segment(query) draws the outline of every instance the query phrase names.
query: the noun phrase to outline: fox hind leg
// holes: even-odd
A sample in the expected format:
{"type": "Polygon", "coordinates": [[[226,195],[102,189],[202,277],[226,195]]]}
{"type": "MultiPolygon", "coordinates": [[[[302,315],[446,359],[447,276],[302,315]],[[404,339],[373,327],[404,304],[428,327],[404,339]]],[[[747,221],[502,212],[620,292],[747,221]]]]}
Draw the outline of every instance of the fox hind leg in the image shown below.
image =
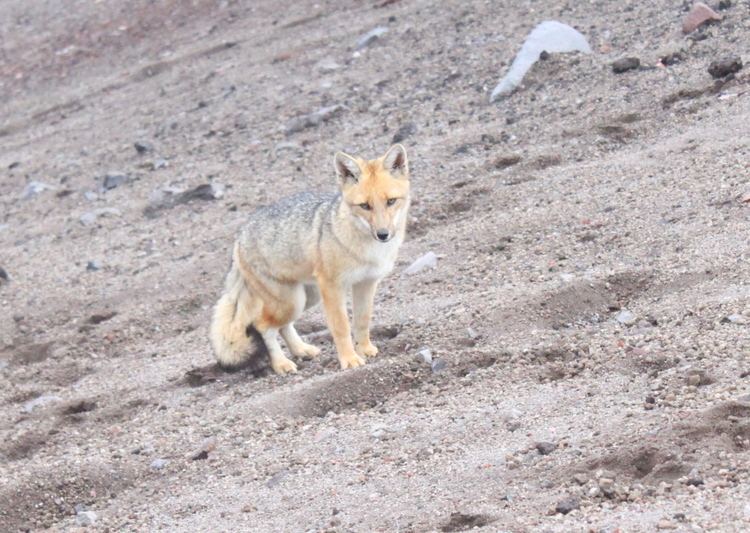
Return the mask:
{"type": "Polygon", "coordinates": [[[280,345],[278,338],[279,329],[273,328],[269,328],[261,333],[264,342],[268,350],[272,368],[276,373],[281,375],[289,373],[296,373],[297,369],[296,364],[285,356],[280,345]]]}
{"type": "Polygon", "coordinates": [[[305,342],[301,339],[294,326],[292,321],[281,328],[281,334],[292,355],[308,359],[313,358],[319,355],[321,351],[318,347],[305,342]]]}

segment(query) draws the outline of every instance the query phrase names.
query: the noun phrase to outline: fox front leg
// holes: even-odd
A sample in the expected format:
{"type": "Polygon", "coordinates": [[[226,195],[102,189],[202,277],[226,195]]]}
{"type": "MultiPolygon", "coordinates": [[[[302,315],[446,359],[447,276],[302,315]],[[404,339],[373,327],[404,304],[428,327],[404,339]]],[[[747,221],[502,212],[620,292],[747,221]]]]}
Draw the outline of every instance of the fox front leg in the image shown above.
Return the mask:
{"type": "Polygon", "coordinates": [[[370,339],[370,323],[372,315],[374,296],[378,281],[368,280],[353,285],[352,290],[352,298],[355,350],[360,355],[370,357],[377,355],[378,351],[377,347],[373,345],[370,339]]]}
{"type": "Polygon", "coordinates": [[[351,331],[346,308],[345,291],[338,283],[319,278],[318,282],[323,302],[326,319],[338,353],[339,362],[342,369],[355,368],[364,365],[365,361],[356,353],[352,342],[351,331]]]}

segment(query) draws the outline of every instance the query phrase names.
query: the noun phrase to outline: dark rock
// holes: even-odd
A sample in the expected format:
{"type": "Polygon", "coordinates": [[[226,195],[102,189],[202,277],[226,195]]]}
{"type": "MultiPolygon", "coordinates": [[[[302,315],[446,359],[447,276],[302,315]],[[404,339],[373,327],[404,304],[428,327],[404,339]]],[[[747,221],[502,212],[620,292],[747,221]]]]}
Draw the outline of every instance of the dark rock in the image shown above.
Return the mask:
{"type": "Polygon", "coordinates": [[[540,455],[548,455],[555,451],[557,447],[557,443],[547,442],[539,442],[534,445],[536,449],[540,455]]]}
{"type": "Polygon", "coordinates": [[[0,285],[1,285],[10,281],[10,280],[9,276],[4,268],[0,267],[0,285]]]}
{"type": "Polygon", "coordinates": [[[720,10],[724,10],[728,9],[732,7],[732,3],[731,0],[721,0],[718,4],[718,9],[720,10]]]}
{"type": "Polygon", "coordinates": [[[101,264],[97,261],[88,261],[86,266],[86,270],[90,272],[97,271],[101,269],[101,264]]]}
{"type": "Polygon", "coordinates": [[[153,151],[153,145],[145,141],[137,141],[134,143],[134,147],[137,153],[141,155],[149,152],[153,151]]]}
{"type": "Polygon", "coordinates": [[[417,131],[417,127],[414,122],[410,122],[401,126],[398,130],[394,135],[392,139],[392,143],[399,143],[411,136],[417,131]]]}
{"type": "Polygon", "coordinates": [[[205,450],[201,450],[192,456],[191,455],[191,460],[195,461],[198,460],[204,460],[208,458],[209,452],[205,450]]]}
{"type": "Polygon", "coordinates": [[[115,188],[124,183],[128,180],[128,176],[124,173],[112,172],[105,175],[103,179],[102,185],[105,190],[110,190],[115,188]]]}
{"type": "Polygon", "coordinates": [[[699,476],[697,475],[693,475],[687,479],[686,484],[690,486],[700,486],[704,484],[704,480],[699,476]]]}
{"type": "Polygon", "coordinates": [[[486,515],[480,514],[471,514],[459,512],[455,512],[451,513],[449,521],[441,527],[441,531],[446,533],[464,531],[470,530],[476,528],[481,528],[494,521],[486,515]]]}
{"type": "Polygon", "coordinates": [[[555,508],[556,512],[564,515],[569,513],[580,508],[580,502],[578,498],[573,496],[569,496],[558,502],[555,508]]]}
{"type": "Polygon", "coordinates": [[[682,52],[676,51],[663,56],[660,59],[661,64],[667,66],[671,66],[683,60],[684,56],[682,52]]]}
{"type": "Polygon", "coordinates": [[[640,64],[640,60],[635,57],[625,57],[617,60],[612,63],[612,69],[614,73],[623,73],[627,71],[632,70],[639,68],[640,64]]]}
{"type": "Polygon", "coordinates": [[[506,154],[498,157],[492,162],[490,166],[496,169],[504,169],[509,167],[515,165],[521,161],[521,156],[517,154],[506,154]]]}
{"type": "Polygon", "coordinates": [[[737,56],[719,59],[711,63],[708,68],[708,73],[714,78],[722,78],[728,76],[737,72],[743,68],[743,64],[741,58],[737,56]]]}
{"type": "Polygon", "coordinates": [[[309,114],[296,117],[290,120],[287,124],[284,130],[286,135],[290,135],[297,132],[310,128],[316,127],[341,113],[345,108],[341,105],[334,105],[322,108],[315,112],[309,114]]]}
{"type": "Polygon", "coordinates": [[[175,202],[179,204],[186,203],[196,200],[209,201],[220,199],[223,195],[223,188],[214,184],[203,184],[177,195],[175,202]]]}
{"type": "Polygon", "coordinates": [[[108,320],[112,318],[117,315],[117,311],[112,311],[108,312],[96,314],[89,317],[88,322],[90,324],[95,324],[93,325],[99,324],[108,320]]]}

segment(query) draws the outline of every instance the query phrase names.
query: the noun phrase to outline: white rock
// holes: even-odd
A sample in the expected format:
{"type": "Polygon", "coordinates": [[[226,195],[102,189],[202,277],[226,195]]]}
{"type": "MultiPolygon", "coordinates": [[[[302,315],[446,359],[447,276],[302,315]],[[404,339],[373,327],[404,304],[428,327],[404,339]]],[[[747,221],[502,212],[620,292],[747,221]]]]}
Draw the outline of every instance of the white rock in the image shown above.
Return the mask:
{"type": "Polygon", "coordinates": [[[63,401],[61,397],[54,395],[42,395],[25,403],[23,406],[24,412],[30,413],[38,407],[42,407],[49,404],[58,402],[63,401]]]}
{"type": "Polygon", "coordinates": [[[421,350],[418,353],[424,362],[428,364],[431,364],[433,359],[432,358],[432,353],[430,349],[429,348],[425,348],[421,350]]]}
{"type": "Polygon", "coordinates": [[[375,28],[364,35],[357,41],[356,45],[356,49],[361,50],[380,38],[380,37],[388,32],[388,28],[380,26],[375,28]]]}
{"type": "Polygon", "coordinates": [[[624,325],[631,325],[635,323],[637,319],[635,315],[630,311],[626,309],[622,309],[616,316],[615,319],[620,323],[624,325]]]}
{"type": "Polygon", "coordinates": [[[102,216],[119,216],[122,214],[118,209],[109,207],[100,208],[93,211],[87,212],[80,216],[79,219],[80,223],[86,226],[89,226],[95,223],[98,218],[102,216]]]}
{"type": "Polygon", "coordinates": [[[78,526],[85,527],[93,525],[97,519],[97,514],[92,511],[79,511],[76,515],[76,522],[78,526]]]}
{"type": "Polygon", "coordinates": [[[417,273],[427,268],[437,268],[437,256],[434,252],[430,251],[420,257],[412,263],[409,267],[405,269],[404,273],[408,275],[412,275],[417,273]]]}
{"type": "Polygon", "coordinates": [[[490,97],[490,102],[494,101],[500,96],[509,94],[519,86],[525,75],[537,60],[542,52],[553,53],[560,53],[578,51],[585,53],[591,53],[591,49],[585,37],[572,27],[557,21],[544,21],[534,28],[527,37],[506,75],[493,90],[490,97]]]}
{"type": "Polygon", "coordinates": [[[24,200],[32,197],[46,190],[53,190],[56,188],[43,182],[36,181],[32,181],[27,184],[22,193],[21,196],[24,200]]]}

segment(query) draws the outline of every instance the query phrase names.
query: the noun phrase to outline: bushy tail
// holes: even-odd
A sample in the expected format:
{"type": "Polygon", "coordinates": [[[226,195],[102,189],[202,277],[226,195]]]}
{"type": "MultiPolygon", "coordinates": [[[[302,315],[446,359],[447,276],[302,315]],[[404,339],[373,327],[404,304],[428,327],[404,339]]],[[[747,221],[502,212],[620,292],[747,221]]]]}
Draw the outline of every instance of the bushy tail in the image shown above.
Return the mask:
{"type": "Polygon", "coordinates": [[[239,247],[235,245],[231,269],[226,277],[224,292],[215,307],[210,328],[210,340],[216,357],[220,366],[229,369],[235,369],[245,365],[253,356],[265,351],[265,345],[261,336],[253,325],[261,310],[262,302],[251,293],[238,267],[238,260],[239,247]]]}

